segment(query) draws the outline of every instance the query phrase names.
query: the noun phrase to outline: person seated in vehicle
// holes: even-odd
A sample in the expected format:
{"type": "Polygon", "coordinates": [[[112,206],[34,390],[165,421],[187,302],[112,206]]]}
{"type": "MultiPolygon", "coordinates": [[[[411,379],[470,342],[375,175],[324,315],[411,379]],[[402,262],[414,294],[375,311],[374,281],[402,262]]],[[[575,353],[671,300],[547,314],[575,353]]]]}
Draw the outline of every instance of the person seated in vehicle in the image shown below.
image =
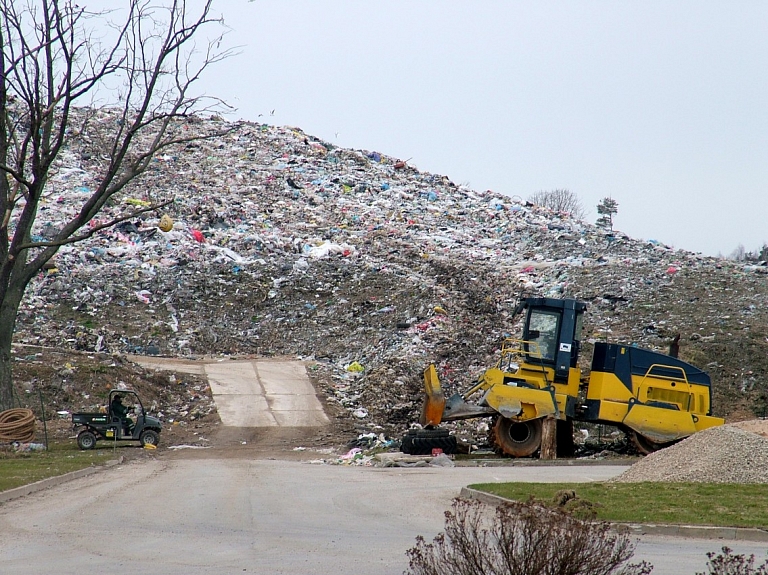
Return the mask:
{"type": "Polygon", "coordinates": [[[113,415],[119,418],[123,426],[125,433],[130,434],[133,428],[134,423],[132,419],[128,417],[129,410],[122,402],[122,396],[119,394],[115,394],[111,403],[111,410],[113,415]]]}

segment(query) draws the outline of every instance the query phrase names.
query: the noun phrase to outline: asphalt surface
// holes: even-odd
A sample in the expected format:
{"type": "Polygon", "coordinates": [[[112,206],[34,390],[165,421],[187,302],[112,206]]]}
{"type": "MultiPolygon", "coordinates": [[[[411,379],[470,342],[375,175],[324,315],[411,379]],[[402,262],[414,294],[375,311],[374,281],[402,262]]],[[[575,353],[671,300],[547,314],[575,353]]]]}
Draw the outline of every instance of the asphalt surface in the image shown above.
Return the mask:
{"type": "MultiPolygon", "coordinates": [[[[403,573],[407,567],[406,550],[414,545],[417,534],[430,539],[443,528],[443,514],[462,487],[472,483],[498,481],[602,481],[624,470],[621,466],[561,466],[545,467],[365,468],[243,458],[218,458],[209,451],[204,458],[191,456],[161,457],[116,466],[0,505],[0,554],[3,574],[108,572],[113,573],[187,575],[221,573],[378,575],[403,573]]],[[[681,574],[704,570],[707,551],[715,551],[726,544],[738,551],[764,555],[766,544],[656,537],[642,537],[635,558],[648,560],[656,566],[654,574],[681,574]]]]}
{"type": "MultiPolygon", "coordinates": [[[[276,459],[267,459],[263,447],[287,435],[294,441],[321,428],[328,421],[300,362],[268,361],[189,361],[140,358],[145,366],[207,375],[223,424],[219,435],[239,438],[234,448],[222,440],[220,449],[148,455],[149,459],[111,466],[101,471],[88,470],[0,496],[0,573],[6,575],[35,573],[80,574],[86,572],[185,575],[221,573],[376,575],[401,574],[407,569],[407,552],[419,534],[430,540],[444,528],[444,512],[467,484],[506,481],[602,481],[623,472],[624,465],[519,465],[496,467],[369,468],[286,461],[290,453],[275,452],[276,459]]],[[[707,551],[718,551],[723,546],[762,557],[768,543],[671,537],[667,535],[640,535],[635,559],[652,562],[655,574],[689,574],[705,570],[707,551]]]]}

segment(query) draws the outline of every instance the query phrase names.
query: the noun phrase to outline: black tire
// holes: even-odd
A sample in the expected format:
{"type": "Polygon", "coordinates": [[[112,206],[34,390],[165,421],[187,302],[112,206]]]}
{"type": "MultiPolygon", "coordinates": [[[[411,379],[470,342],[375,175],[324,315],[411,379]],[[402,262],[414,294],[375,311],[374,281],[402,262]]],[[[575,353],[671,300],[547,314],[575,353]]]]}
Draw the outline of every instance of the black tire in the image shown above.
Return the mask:
{"type": "Polygon", "coordinates": [[[499,417],[496,422],[494,428],[494,439],[495,445],[499,451],[506,455],[513,457],[526,457],[534,454],[541,447],[542,429],[542,423],[540,419],[523,422],[516,422],[504,417],[499,417]]]}
{"type": "Polygon", "coordinates": [[[414,451],[414,439],[418,438],[425,439],[450,438],[449,430],[444,428],[435,428],[433,429],[409,429],[406,433],[401,442],[401,452],[413,455],[425,455],[432,454],[431,447],[419,445],[418,449],[418,453],[414,451]],[[425,453],[420,452],[428,449],[425,453]]]}
{"type": "Polygon", "coordinates": [[[79,433],[77,437],[77,443],[78,447],[82,450],[87,450],[92,449],[96,446],[97,439],[94,433],[88,430],[84,430],[79,433]]]}
{"type": "Polygon", "coordinates": [[[142,446],[149,445],[157,446],[159,443],[159,435],[156,431],[151,429],[148,429],[141,432],[139,439],[142,446]]]}
{"type": "Polygon", "coordinates": [[[635,431],[631,431],[630,434],[631,439],[638,452],[643,455],[648,455],[671,445],[676,442],[670,442],[662,443],[656,442],[642,435],[635,431]]]}
{"type": "Polygon", "coordinates": [[[413,437],[409,446],[409,451],[403,453],[414,455],[432,455],[434,449],[439,449],[446,454],[455,454],[457,451],[457,441],[455,436],[445,436],[441,437],[413,437]]]}
{"type": "Polygon", "coordinates": [[[440,428],[434,429],[409,429],[406,433],[407,436],[428,437],[447,437],[450,435],[448,429],[440,428]]]}

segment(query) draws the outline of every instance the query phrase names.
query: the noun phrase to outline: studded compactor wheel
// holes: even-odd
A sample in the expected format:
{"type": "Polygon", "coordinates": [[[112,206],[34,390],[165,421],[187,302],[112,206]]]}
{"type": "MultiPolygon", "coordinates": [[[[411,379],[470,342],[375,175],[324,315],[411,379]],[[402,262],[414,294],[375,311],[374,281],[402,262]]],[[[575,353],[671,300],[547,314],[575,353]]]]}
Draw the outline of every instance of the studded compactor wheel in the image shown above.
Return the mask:
{"type": "Polygon", "coordinates": [[[492,439],[496,449],[504,454],[514,457],[526,457],[532,455],[540,448],[542,435],[542,423],[540,419],[523,422],[517,422],[504,417],[498,417],[492,429],[492,439]]]}
{"type": "Polygon", "coordinates": [[[630,431],[629,433],[631,440],[637,451],[643,455],[647,455],[654,452],[667,447],[676,442],[670,442],[662,443],[656,442],[642,435],[635,431],[630,431]]]}

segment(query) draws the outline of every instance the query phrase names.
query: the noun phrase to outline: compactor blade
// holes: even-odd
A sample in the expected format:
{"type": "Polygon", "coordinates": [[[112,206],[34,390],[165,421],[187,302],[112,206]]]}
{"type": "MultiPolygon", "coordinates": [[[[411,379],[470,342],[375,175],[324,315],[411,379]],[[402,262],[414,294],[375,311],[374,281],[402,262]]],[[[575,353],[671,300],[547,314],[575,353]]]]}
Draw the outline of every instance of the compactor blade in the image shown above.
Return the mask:
{"type": "Polygon", "coordinates": [[[444,395],[440,386],[439,378],[433,363],[424,371],[425,397],[419,422],[423,426],[434,426],[439,424],[442,420],[444,408],[446,403],[444,395]]]}
{"type": "Polygon", "coordinates": [[[454,394],[446,401],[443,413],[442,421],[453,421],[478,417],[482,417],[495,414],[493,409],[486,407],[481,407],[477,405],[466,402],[461,394],[454,394]]]}

